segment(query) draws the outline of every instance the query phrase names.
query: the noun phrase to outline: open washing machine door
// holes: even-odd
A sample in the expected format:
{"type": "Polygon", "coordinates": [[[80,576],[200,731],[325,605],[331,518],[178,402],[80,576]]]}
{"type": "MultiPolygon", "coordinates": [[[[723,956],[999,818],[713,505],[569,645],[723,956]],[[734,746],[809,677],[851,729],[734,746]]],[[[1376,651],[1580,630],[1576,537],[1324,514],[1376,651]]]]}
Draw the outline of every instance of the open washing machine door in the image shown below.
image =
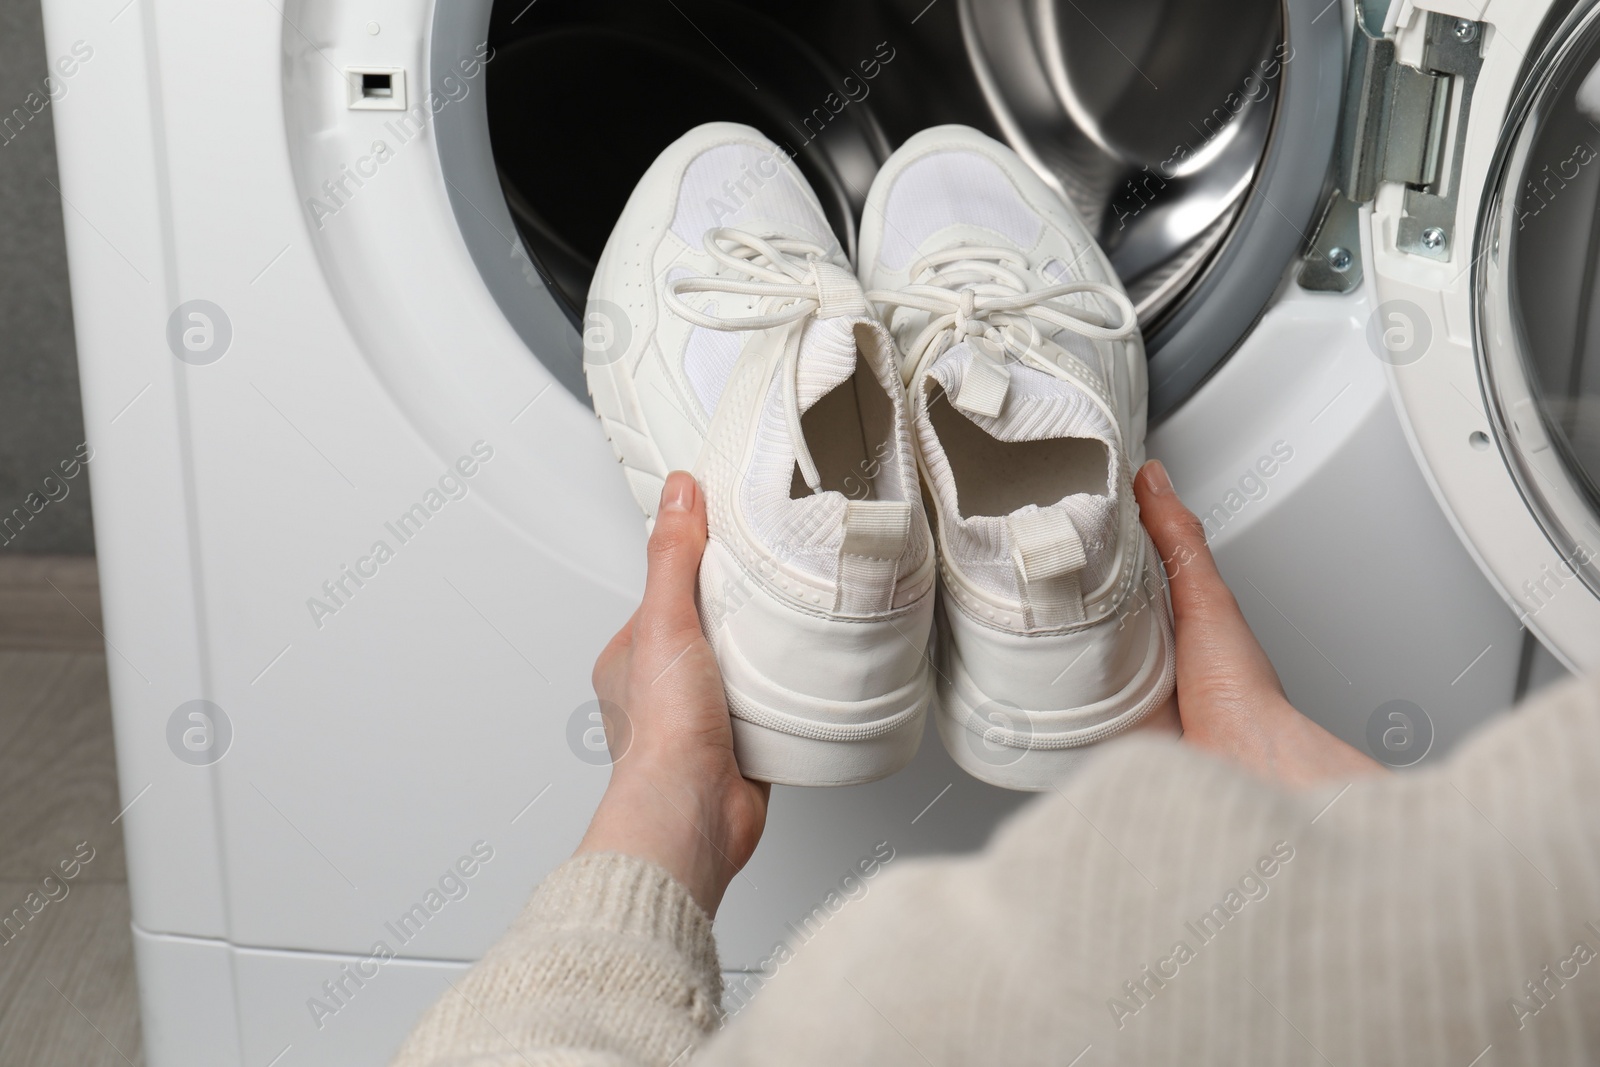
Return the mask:
{"type": "Polygon", "coordinates": [[[1600,659],[1600,324],[1591,314],[1600,274],[1600,2],[1492,1],[1476,16],[1459,3],[1406,1],[1389,13],[1386,26],[1369,26],[1368,138],[1352,147],[1352,170],[1364,170],[1378,182],[1369,235],[1379,303],[1369,327],[1369,342],[1385,362],[1412,444],[1463,541],[1522,622],[1573,670],[1593,670],[1600,659]]]}

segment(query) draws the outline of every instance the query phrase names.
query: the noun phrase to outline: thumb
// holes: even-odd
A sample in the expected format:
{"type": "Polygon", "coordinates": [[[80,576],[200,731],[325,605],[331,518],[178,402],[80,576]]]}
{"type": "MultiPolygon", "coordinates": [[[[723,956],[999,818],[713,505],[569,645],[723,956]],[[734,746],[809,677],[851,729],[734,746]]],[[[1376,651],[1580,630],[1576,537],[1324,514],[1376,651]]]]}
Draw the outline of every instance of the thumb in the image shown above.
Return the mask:
{"type": "Polygon", "coordinates": [[[1282,694],[1280,681],[1218,569],[1206,539],[1203,523],[1180,500],[1161,462],[1151,461],[1142,468],[1133,486],[1143,522],[1161,558],[1169,583],[1176,633],[1180,685],[1186,675],[1185,664],[1190,665],[1190,675],[1222,667],[1238,683],[1268,687],[1282,694]]]}
{"type": "Polygon", "coordinates": [[[664,486],[648,546],[648,568],[645,592],[636,623],[660,637],[686,630],[700,631],[695,599],[698,570],[707,539],[707,523],[704,499],[693,477],[682,470],[670,473],[664,486]]]}

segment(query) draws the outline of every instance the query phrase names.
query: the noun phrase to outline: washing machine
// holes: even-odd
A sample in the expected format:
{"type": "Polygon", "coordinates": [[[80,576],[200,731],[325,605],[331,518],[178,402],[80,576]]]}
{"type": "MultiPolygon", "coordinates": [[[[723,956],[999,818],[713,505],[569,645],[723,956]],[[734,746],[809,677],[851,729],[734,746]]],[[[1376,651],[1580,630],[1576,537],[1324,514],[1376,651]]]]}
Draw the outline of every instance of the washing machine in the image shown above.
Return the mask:
{"type": "MultiPolygon", "coordinates": [[[[1600,643],[1592,362],[1598,254],[1593,68],[1600,51],[1595,0],[1233,0],[821,0],[805,5],[649,0],[44,0],[51,73],[71,88],[54,105],[91,469],[146,1060],[153,1067],[384,1064],[416,1017],[504,930],[537,880],[573,850],[608,777],[589,667],[642,590],[644,526],[583,393],[582,347],[584,294],[600,247],[635,180],[661,146],[706,119],[749,121],[792,150],[849,249],[875,166],[920,127],[962,121],[1006,140],[1084,214],[1127,283],[1149,339],[1154,455],[1165,459],[1298,706],[1339,735],[1397,767],[1434,761],[1528,685],[1535,646],[1569,669],[1592,668],[1600,643]]],[[[836,790],[775,789],[766,837],[716,920],[732,1012],[762,993],[779,940],[804,941],[845,901],[871,891],[857,864],[973,850],[1024,798],[968,779],[930,734],[910,768],[883,782],[836,790]]]]}

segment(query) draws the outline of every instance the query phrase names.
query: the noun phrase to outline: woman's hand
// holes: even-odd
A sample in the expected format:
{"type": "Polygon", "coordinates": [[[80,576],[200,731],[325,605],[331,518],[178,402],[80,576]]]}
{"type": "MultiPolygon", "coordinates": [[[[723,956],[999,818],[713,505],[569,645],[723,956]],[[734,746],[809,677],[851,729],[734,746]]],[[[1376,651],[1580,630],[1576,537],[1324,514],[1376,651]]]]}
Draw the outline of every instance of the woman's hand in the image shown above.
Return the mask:
{"type": "Polygon", "coordinates": [[[698,570],[708,534],[704,499],[691,475],[674,471],[666,481],[650,542],[646,590],[640,608],[600,654],[592,676],[614,762],[610,783],[578,852],[620,852],[656,862],[685,885],[708,915],[714,915],[727,886],[753,854],[764,826],[770,786],[742,778],[734,757],[731,725],[720,671],[701,629],[695,599],[698,570]]]}
{"type": "Polygon", "coordinates": [[[1176,628],[1178,709],[1186,742],[1228,758],[1264,776],[1295,787],[1378,772],[1381,766],[1300,713],[1289,701],[1272,666],[1219,573],[1205,538],[1203,523],[1179,500],[1162,465],[1152,460],[1141,469],[1134,485],[1142,520],[1162,558],[1169,580],[1176,628]]]}

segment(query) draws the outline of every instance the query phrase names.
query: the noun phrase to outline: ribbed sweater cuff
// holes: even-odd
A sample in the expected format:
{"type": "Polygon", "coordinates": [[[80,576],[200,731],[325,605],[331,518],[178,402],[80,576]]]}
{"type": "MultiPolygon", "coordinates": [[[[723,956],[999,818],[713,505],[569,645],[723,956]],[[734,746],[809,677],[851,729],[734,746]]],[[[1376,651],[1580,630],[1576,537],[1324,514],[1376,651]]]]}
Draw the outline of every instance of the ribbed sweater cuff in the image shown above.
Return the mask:
{"type": "Polygon", "coordinates": [[[686,958],[695,971],[720,990],[720,974],[711,920],[684,886],[660,866],[634,856],[608,852],[577,855],[551,872],[532,896],[523,915],[523,922],[547,929],[579,929],[665,943],[686,958]]]}

